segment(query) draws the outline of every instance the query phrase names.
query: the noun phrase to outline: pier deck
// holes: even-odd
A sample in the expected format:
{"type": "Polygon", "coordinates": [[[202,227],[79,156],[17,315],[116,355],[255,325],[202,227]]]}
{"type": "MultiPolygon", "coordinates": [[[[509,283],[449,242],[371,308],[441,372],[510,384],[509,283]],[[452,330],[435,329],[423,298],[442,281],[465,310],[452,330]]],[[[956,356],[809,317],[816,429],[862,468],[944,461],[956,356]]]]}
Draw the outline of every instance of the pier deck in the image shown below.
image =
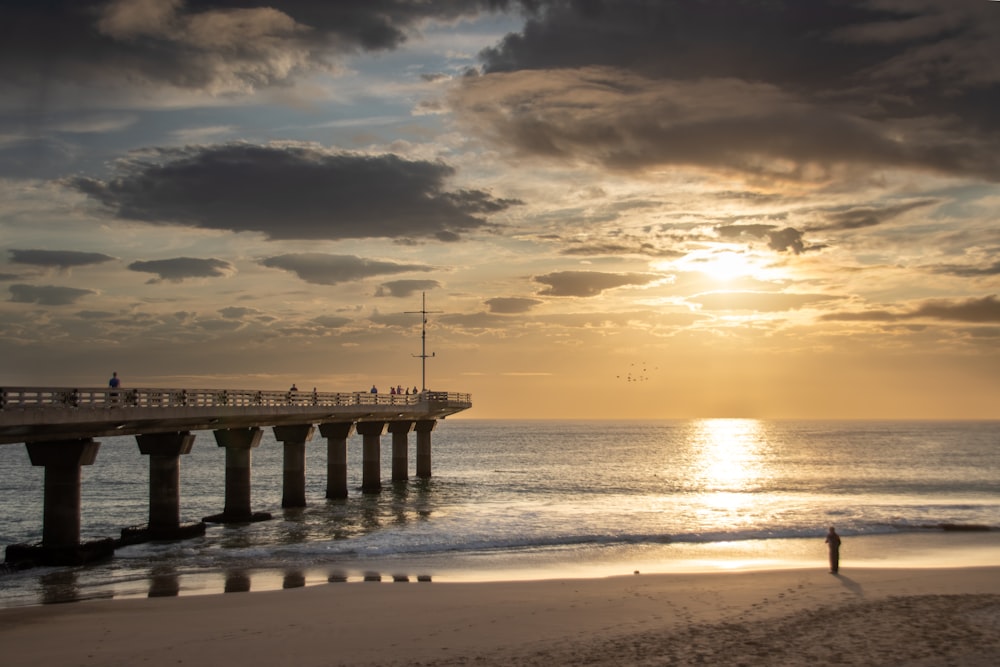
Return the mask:
{"type": "Polygon", "coordinates": [[[351,422],[441,419],[472,407],[470,394],[430,391],[408,394],[212,389],[173,389],[151,388],[119,389],[98,388],[0,387],[0,444],[5,444],[168,432],[310,423],[314,424],[351,422]]]}

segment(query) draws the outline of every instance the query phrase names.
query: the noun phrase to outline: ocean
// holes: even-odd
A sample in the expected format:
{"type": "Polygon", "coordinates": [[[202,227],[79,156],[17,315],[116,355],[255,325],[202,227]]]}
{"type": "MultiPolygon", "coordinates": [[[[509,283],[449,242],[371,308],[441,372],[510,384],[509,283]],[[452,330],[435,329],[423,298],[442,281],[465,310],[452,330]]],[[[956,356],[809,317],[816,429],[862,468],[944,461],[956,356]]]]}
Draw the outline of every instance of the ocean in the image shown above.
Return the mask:
{"type": "MultiPolygon", "coordinates": [[[[433,435],[433,477],[416,480],[414,434],[410,434],[410,481],[390,483],[391,437],[382,438],[382,494],[361,494],[361,436],[348,441],[350,496],[343,500],[325,500],[326,446],[319,434],[307,445],[307,508],[281,509],[282,448],[267,428],[261,446],[253,451],[252,510],[272,512],[271,521],[237,525],[210,525],[203,538],[121,547],[110,561],[74,567],[39,567],[0,574],[0,607],[92,599],[243,592],[351,581],[415,582],[580,577],[725,569],[825,566],[824,534],[832,524],[843,537],[841,567],[1000,564],[1000,421],[767,421],[748,419],[708,419],[685,421],[498,421],[452,419],[440,421],[433,435]]],[[[118,537],[122,528],[143,524],[148,518],[148,458],[140,455],[134,438],[104,438],[95,464],[82,469],[81,538],[118,537]]],[[[23,444],[0,446],[0,545],[41,540],[43,469],[32,466],[23,444]]],[[[181,458],[181,520],[186,524],[221,511],[224,503],[225,454],[209,432],[199,432],[192,453],[181,458]]]]}

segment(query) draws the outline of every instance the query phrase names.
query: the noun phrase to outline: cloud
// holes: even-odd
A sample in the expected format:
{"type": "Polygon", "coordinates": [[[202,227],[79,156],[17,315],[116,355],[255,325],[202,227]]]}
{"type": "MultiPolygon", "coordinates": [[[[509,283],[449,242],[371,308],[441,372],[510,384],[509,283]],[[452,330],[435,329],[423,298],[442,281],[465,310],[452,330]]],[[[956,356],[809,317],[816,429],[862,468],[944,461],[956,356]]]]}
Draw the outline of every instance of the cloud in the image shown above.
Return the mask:
{"type": "Polygon", "coordinates": [[[681,1],[595,0],[587,2],[550,2],[524,28],[482,54],[484,75],[463,77],[453,103],[471,129],[520,155],[572,162],[582,161],[620,170],[651,170],[671,165],[723,170],[757,179],[832,183],[844,170],[899,168],[1000,181],[1000,117],[987,111],[1000,101],[1000,69],[986,56],[1000,31],[1000,14],[988,3],[956,3],[949,0],[894,0],[890,2],[862,2],[775,0],[765,3],[733,3],[726,0],[681,1]]]}
{"type": "Polygon", "coordinates": [[[241,307],[227,307],[218,310],[219,314],[225,319],[242,319],[248,316],[261,314],[259,310],[253,308],[241,307]]]}
{"type": "Polygon", "coordinates": [[[96,294],[93,290],[59,286],[39,286],[23,284],[15,284],[8,287],[11,297],[10,301],[17,303],[31,303],[46,306],[58,306],[74,304],[85,296],[96,294]]]}
{"type": "Polygon", "coordinates": [[[847,230],[878,226],[913,210],[937,204],[938,200],[919,200],[921,201],[903,203],[889,206],[875,207],[870,206],[852,207],[827,213],[826,217],[829,223],[816,229],[826,229],[847,230]]]}
{"type": "Polygon", "coordinates": [[[25,250],[9,249],[10,262],[21,264],[63,269],[99,264],[114,260],[115,258],[99,253],[62,250],[55,251],[31,249],[25,250]]]}
{"type": "Polygon", "coordinates": [[[349,282],[380,275],[389,275],[417,271],[432,271],[433,267],[414,264],[402,264],[386,261],[366,259],[350,255],[334,255],[319,253],[292,253],[262,259],[259,263],[263,266],[285,270],[294,273],[301,279],[309,283],[324,285],[332,285],[345,282],[349,282]]]}
{"type": "Polygon", "coordinates": [[[1000,301],[995,294],[984,297],[961,300],[928,300],[909,310],[897,312],[885,310],[875,310],[855,312],[825,314],[821,319],[829,321],[896,321],[916,319],[927,319],[978,324],[991,323],[1000,323],[1000,301]]]}
{"type": "Polygon", "coordinates": [[[758,224],[736,224],[717,226],[715,230],[721,238],[728,240],[740,240],[747,237],[767,239],[767,247],[777,252],[789,251],[797,255],[809,250],[813,250],[825,247],[820,245],[807,246],[803,238],[803,232],[791,227],[787,227],[779,229],[777,225],[756,223],[758,224]]]}
{"type": "Polygon", "coordinates": [[[762,292],[714,292],[702,294],[689,298],[689,302],[695,303],[709,310],[733,310],[763,312],[778,312],[799,309],[842,298],[823,294],[770,293],[762,292]]]}
{"type": "Polygon", "coordinates": [[[409,297],[418,292],[423,292],[441,287],[437,280],[398,280],[384,283],[379,286],[374,295],[376,297],[389,297],[402,298],[409,297]]]}
{"type": "Polygon", "coordinates": [[[456,95],[456,112],[469,128],[516,155],[568,162],[584,162],[619,171],[642,171],[674,166],[718,170],[764,181],[827,182],[848,168],[900,168],[1000,180],[999,143],[938,119],[913,120],[871,119],[857,113],[853,107],[841,108],[807,99],[769,84],[728,79],[689,81],[657,80],[622,71],[591,67],[574,70],[513,72],[466,79],[456,95]]]}
{"type": "Polygon", "coordinates": [[[66,184],[100,202],[120,218],[161,225],[174,224],[238,232],[259,232],[273,239],[434,238],[446,241],[456,240],[461,234],[489,227],[486,216],[518,203],[477,190],[445,191],[445,182],[455,170],[442,162],[410,161],[391,154],[372,156],[329,152],[302,146],[260,146],[236,143],[212,146],[175,149],[155,149],[119,163],[117,177],[106,181],[81,177],[66,180],[66,184]]]}
{"type": "Polygon", "coordinates": [[[324,328],[334,329],[343,327],[353,322],[350,318],[338,316],[320,316],[313,319],[310,321],[324,328]]]}
{"type": "Polygon", "coordinates": [[[188,278],[198,278],[225,277],[233,272],[234,268],[229,262],[213,258],[205,259],[185,257],[160,260],[138,261],[129,264],[127,268],[132,271],[156,274],[160,278],[151,280],[156,283],[162,280],[173,282],[179,282],[188,278]]]}
{"type": "Polygon", "coordinates": [[[660,279],[658,275],[629,273],[623,274],[581,271],[562,271],[533,277],[535,281],[550,286],[539,292],[540,295],[553,296],[589,297],[598,295],[606,290],[629,285],[645,285],[660,279]]]}
{"type": "Polygon", "coordinates": [[[683,253],[676,250],[661,248],[650,242],[637,240],[627,243],[607,241],[587,242],[580,242],[569,240],[570,245],[560,250],[560,254],[573,256],[628,255],[635,255],[659,258],[675,258],[683,256],[683,253]]]}
{"type": "Polygon", "coordinates": [[[942,265],[934,267],[931,270],[935,273],[952,275],[960,277],[979,277],[1000,275],[1000,260],[999,260],[990,265],[982,266],[942,265]]]}
{"type": "Polygon", "coordinates": [[[528,312],[536,306],[545,302],[538,299],[514,297],[499,297],[488,299],[485,301],[490,313],[501,314],[520,314],[528,312]]]}
{"type": "Polygon", "coordinates": [[[6,3],[0,37],[5,45],[5,56],[0,63],[0,82],[26,100],[36,88],[76,87],[83,95],[92,94],[96,104],[102,91],[124,92],[127,87],[142,90],[146,95],[137,94],[135,103],[148,102],[150,90],[171,89],[204,93],[216,96],[248,94],[266,88],[293,85],[298,78],[336,70],[337,59],[360,52],[397,49],[425,19],[451,20],[506,3],[493,1],[433,2],[342,0],[335,2],[287,0],[268,6],[255,2],[207,2],[200,0],[53,0],[43,3],[24,2],[6,3]]]}

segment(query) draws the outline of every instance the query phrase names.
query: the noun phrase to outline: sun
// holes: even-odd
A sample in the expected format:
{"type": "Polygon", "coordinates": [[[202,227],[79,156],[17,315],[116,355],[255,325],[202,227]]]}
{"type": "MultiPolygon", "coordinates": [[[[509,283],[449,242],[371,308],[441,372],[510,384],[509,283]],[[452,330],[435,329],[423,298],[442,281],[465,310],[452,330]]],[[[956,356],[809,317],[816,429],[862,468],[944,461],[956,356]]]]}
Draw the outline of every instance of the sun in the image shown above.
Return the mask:
{"type": "Polygon", "coordinates": [[[689,267],[719,282],[725,282],[753,275],[758,269],[752,258],[744,253],[728,250],[725,250],[704,255],[702,257],[692,258],[689,267]]]}

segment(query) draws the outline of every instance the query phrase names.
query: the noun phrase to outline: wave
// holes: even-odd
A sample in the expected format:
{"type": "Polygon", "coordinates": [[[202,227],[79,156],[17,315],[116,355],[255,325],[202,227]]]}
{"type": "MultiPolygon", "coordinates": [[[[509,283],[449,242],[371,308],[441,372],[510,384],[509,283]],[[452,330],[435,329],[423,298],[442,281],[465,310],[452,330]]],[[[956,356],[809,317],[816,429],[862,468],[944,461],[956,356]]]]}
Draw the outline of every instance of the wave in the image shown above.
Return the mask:
{"type": "MultiPolygon", "coordinates": [[[[551,552],[562,550],[601,549],[625,546],[661,546],[673,544],[703,544],[793,539],[822,539],[826,530],[792,528],[778,529],[757,528],[747,529],[667,534],[663,533],[570,534],[554,536],[515,536],[457,540],[424,535],[419,539],[401,540],[397,534],[393,540],[380,540],[377,536],[266,547],[258,546],[212,554],[229,562],[240,562],[259,567],[269,567],[303,561],[313,563],[347,560],[359,560],[432,556],[464,556],[551,552]]],[[[945,532],[998,530],[1000,527],[977,524],[895,522],[876,524],[840,531],[843,537],[921,533],[930,530],[945,532]]]]}

